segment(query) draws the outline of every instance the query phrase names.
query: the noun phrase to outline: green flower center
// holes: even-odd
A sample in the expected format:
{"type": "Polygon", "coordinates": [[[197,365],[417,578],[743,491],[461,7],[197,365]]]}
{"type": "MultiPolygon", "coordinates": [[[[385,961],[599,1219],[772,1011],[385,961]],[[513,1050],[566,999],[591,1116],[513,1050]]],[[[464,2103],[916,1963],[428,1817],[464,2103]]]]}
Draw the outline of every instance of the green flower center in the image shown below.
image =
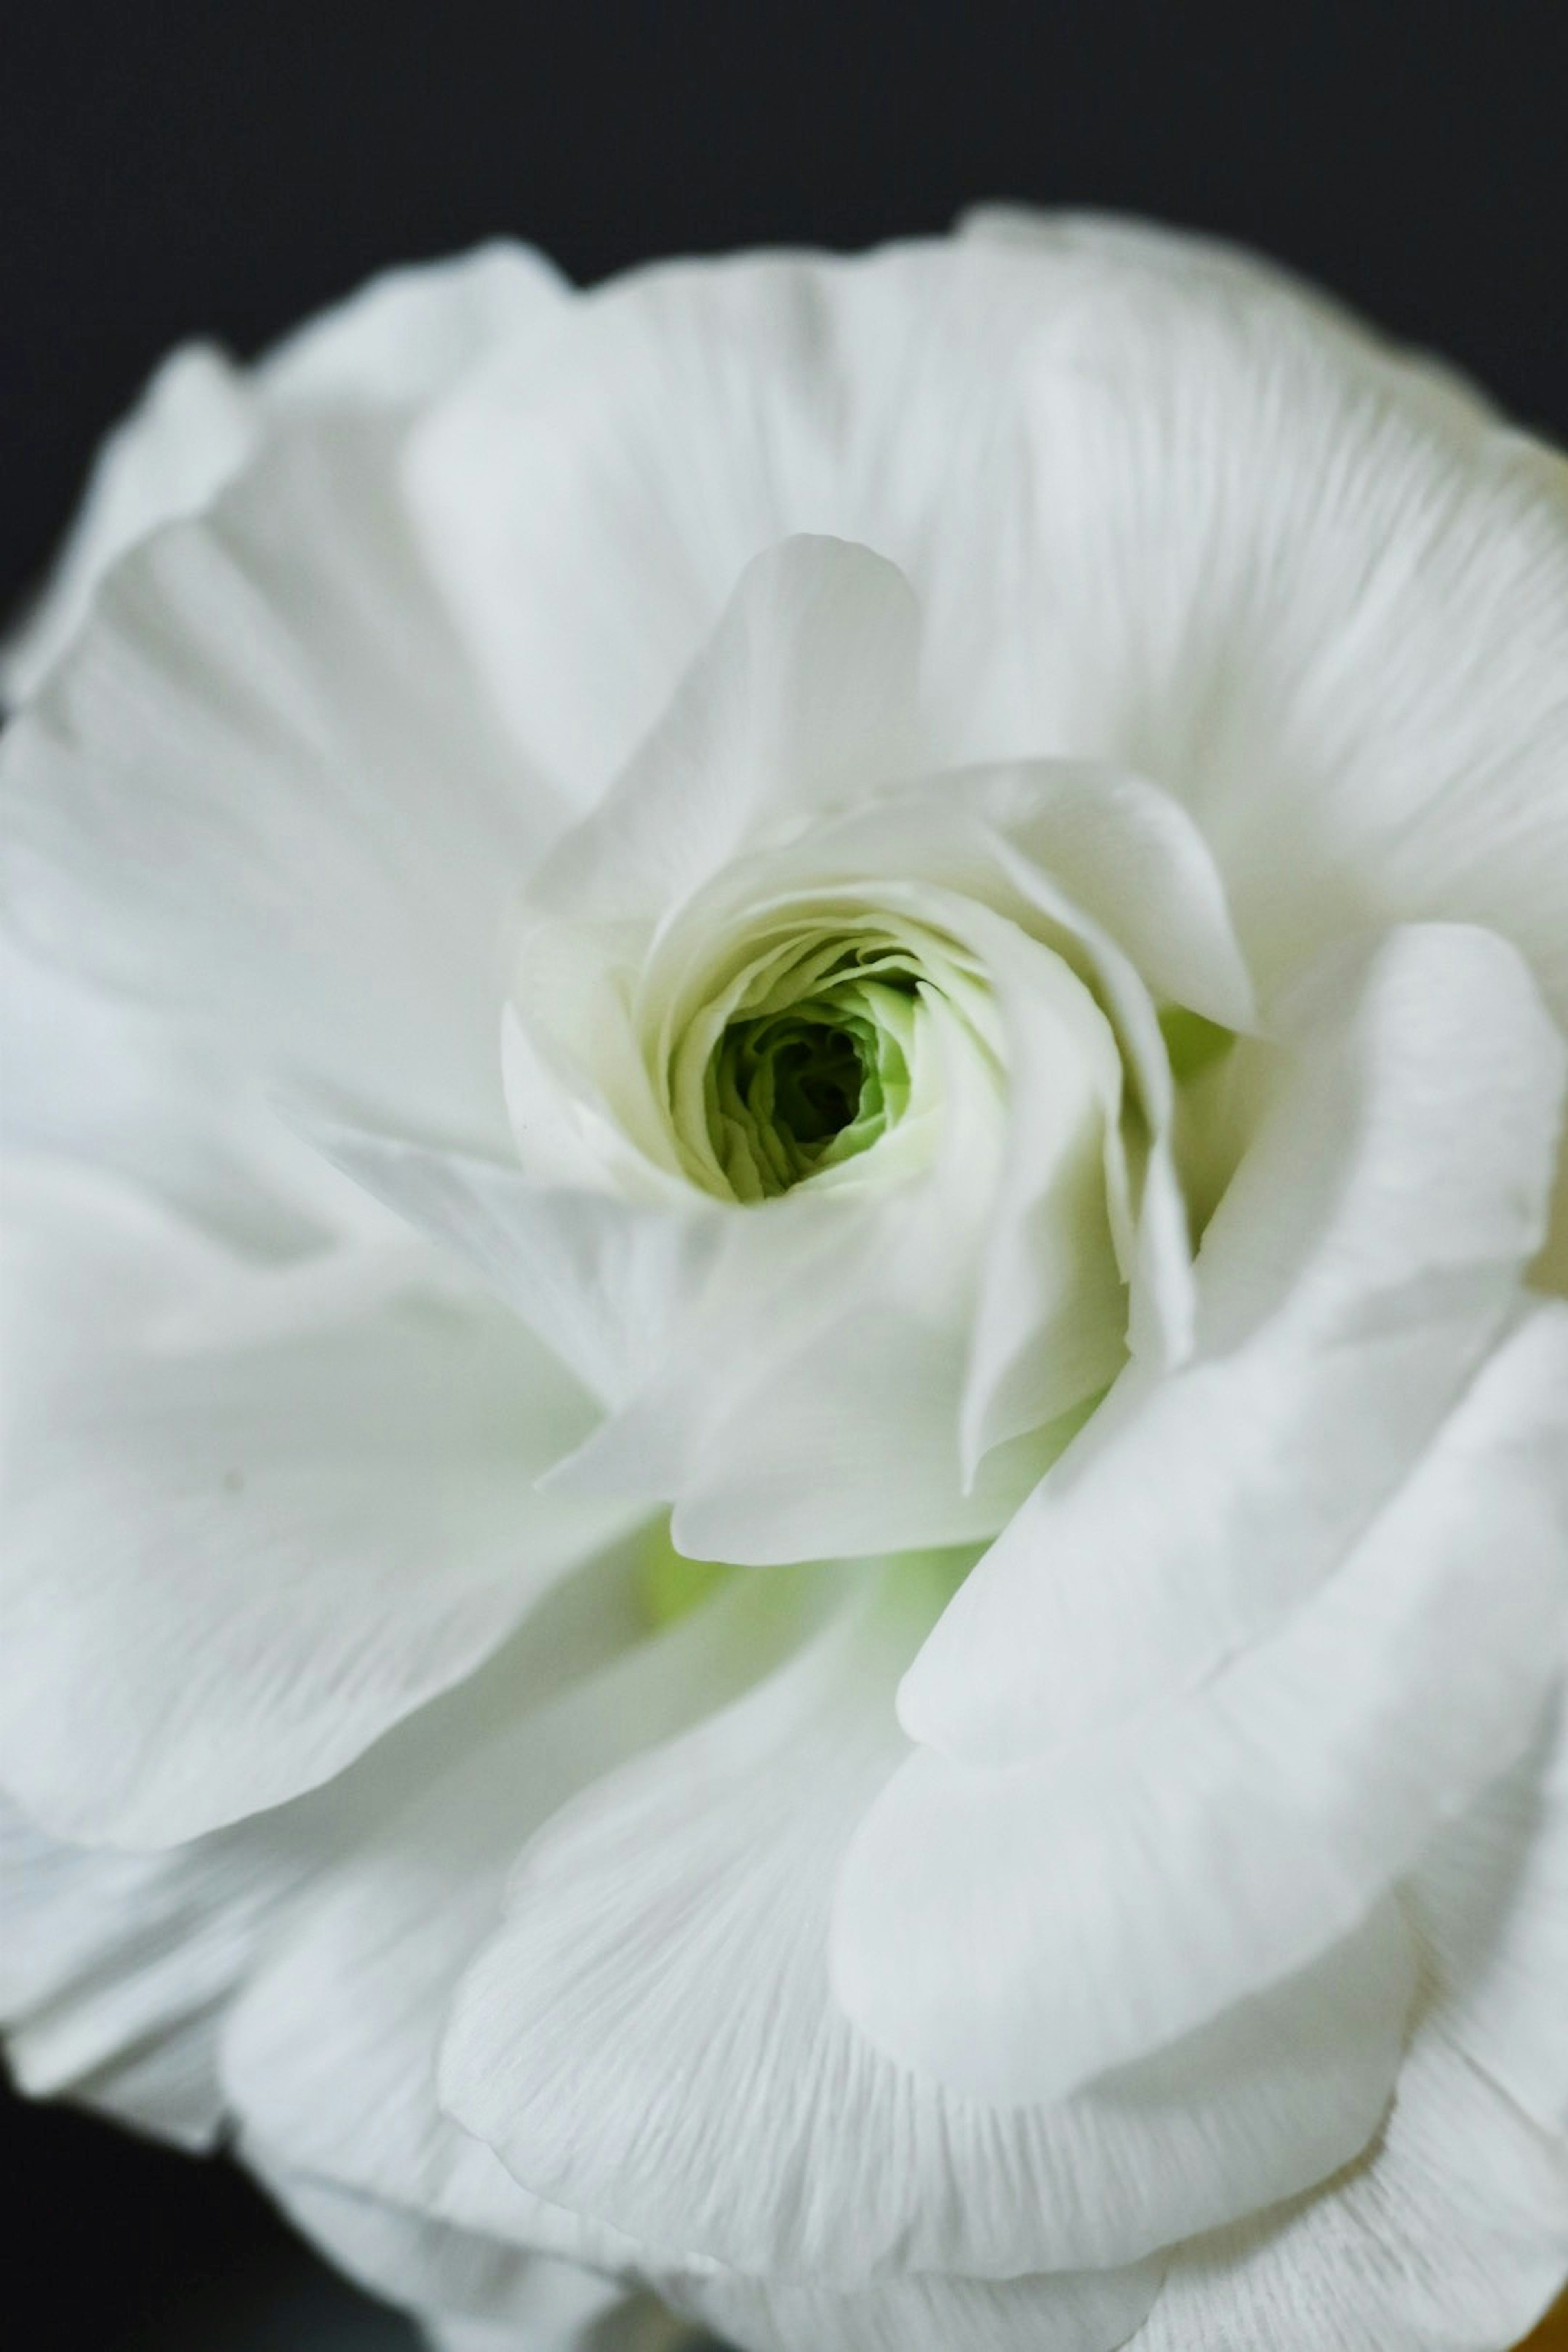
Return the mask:
{"type": "Polygon", "coordinates": [[[778,1008],[731,1019],[709,1061],[704,1090],[708,1131],[717,1158],[738,1198],[768,1198],[869,1148],[902,1113],[910,1097],[912,1024],[917,1012],[917,982],[911,974],[895,970],[869,976],[851,955],[813,992],[778,1008]]]}

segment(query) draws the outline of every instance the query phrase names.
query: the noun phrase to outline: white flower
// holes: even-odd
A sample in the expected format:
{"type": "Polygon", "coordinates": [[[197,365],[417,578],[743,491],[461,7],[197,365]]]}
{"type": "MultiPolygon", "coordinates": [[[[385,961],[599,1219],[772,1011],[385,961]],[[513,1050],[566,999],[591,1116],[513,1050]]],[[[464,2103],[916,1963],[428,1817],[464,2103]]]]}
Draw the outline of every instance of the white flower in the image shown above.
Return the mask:
{"type": "Polygon", "coordinates": [[[246,375],[210,352],[178,355],[112,447],[58,582],[16,651],[6,737],[11,1429],[0,1735],[11,1931],[1,1985],[17,2074],[199,2145],[226,2130],[308,2231],[458,2351],[658,2346],[689,2313],[751,2352],[1493,2352],[1525,2331],[1568,2275],[1568,1197],[1557,1175],[1568,1004],[1568,471],[1458,386],[1244,259],[1128,226],[997,217],[952,244],[655,268],[579,297],[510,248],[379,286],[246,375]]]}

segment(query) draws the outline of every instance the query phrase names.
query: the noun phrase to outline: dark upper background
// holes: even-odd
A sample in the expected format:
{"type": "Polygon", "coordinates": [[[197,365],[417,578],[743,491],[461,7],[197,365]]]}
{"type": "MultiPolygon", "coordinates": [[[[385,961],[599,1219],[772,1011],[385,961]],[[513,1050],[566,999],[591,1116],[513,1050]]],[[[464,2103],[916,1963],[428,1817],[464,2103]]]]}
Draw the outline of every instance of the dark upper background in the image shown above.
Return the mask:
{"type": "MultiPolygon", "coordinates": [[[[1568,438],[1568,50],[1561,0],[1037,0],[1033,6],[752,0],[515,0],[481,9],[446,0],[53,1],[6,14],[0,151],[0,603],[33,579],[65,520],[92,445],[172,341],[203,331],[246,353],[387,261],[437,255],[503,229],[533,238],[581,279],[661,252],[782,240],[855,246],[901,231],[942,228],[966,202],[994,195],[1132,209],[1255,243],[1329,284],[1403,336],[1444,349],[1521,415],[1568,438]]],[[[404,2343],[312,2272],[237,2178],[153,2151],[69,2116],[5,2109],[5,2211],[31,2217],[6,2276],[8,2305],[34,2286],[33,2352],[307,2352],[334,2316],[343,2351],[404,2343]]]]}

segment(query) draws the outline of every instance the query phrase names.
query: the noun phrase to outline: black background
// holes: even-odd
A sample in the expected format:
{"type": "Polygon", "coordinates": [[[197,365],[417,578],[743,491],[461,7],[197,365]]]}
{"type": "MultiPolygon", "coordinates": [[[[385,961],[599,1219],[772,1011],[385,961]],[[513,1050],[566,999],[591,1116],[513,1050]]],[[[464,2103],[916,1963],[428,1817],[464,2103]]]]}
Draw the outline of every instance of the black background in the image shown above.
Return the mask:
{"type": "MultiPolygon", "coordinates": [[[[68,514],[91,446],[172,341],[202,331],[246,353],[375,268],[510,231],[538,241],[579,279],[662,252],[780,240],[855,246],[900,231],[942,228],[963,204],[995,195],[1138,210],[1257,244],[1331,286],[1403,336],[1442,348],[1524,417],[1568,438],[1568,70],[1563,0],[1042,0],[1029,7],[637,0],[510,5],[139,0],[7,0],[0,24],[0,601],[32,580],[68,514]]],[[[6,2272],[6,2303],[32,2352],[303,2352],[335,2312],[344,2352],[400,2342],[313,2271],[237,2177],[150,2149],[73,2116],[6,2108],[0,2116],[6,2216],[27,2218],[6,2272]]]]}

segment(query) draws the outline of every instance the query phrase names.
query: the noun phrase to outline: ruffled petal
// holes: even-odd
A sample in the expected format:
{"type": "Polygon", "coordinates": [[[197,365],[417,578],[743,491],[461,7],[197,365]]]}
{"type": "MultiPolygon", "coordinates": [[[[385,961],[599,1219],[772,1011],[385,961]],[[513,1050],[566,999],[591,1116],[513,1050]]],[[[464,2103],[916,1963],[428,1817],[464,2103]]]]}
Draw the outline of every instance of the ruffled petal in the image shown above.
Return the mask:
{"type": "Polygon", "coordinates": [[[1568,1597],[1568,1309],[1542,1307],[1481,1371],[1426,1455],[1338,1570],[1282,1629],[1148,1717],[1064,1754],[993,1769],[919,1750],[873,1803],[846,1857],[835,1922],[834,1982],[851,2017],[889,2053],[978,2097],[1050,2097],[1158,2047],[1299,1967],[1353,1926],[1420,1854],[1427,1838],[1520,1755],[1557,1675],[1568,1597]]]}
{"type": "Polygon", "coordinates": [[[381,272],[351,296],[295,330],[266,354],[257,368],[257,386],[265,398],[289,407],[415,408],[436,398],[498,351],[518,352],[531,335],[556,327],[574,299],[572,287],[552,262],[532,247],[497,237],[455,257],[381,272]]]}
{"type": "Polygon", "coordinates": [[[96,1852],[62,1844],[36,1831],[13,1806],[0,1807],[0,1894],[7,1926],[0,1966],[0,2012],[11,2070],[18,2088],[29,2095],[68,2097],[191,2148],[210,2148],[219,2138],[225,2112],[217,2078],[216,2044],[223,2007],[277,1907],[313,1859],[308,1838],[291,1853],[284,1839],[259,1852],[258,1842],[215,1841],[163,1855],[96,1852]]]}
{"type": "Polygon", "coordinates": [[[1194,1685],[1311,1591],[1409,1465],[1500,1329],[1542,1233],[1558,1139],[1564,1050],[1514,952],[1486,934],[1423,926],[1330,963],[1280,1021],[1284,1060],[1242,1166],[1206,1232],[1200,1255],[1197,1361],[1158,1383],[1131,1374],[957,1595],[906,1682],[900,1706],[910,1734],[943,1752],[996,1762],[1074,1745],[1194,1685]]]}
{"type": "Polygon", "coordinates": [[[856,1574],[843,1611],[809,1647],[729,1712],[590,1792],[544,1829],[523,1856],[500,1927],[458,1992],[442,2068],[447,2100],[538,2197],[595,2216],[644,2244],[691,2246],[738,2270],[857,2284],[912,2271],[988,2274],[1132,2263],[1162,2243],[1324,2174],[1365,2143],[1381,2117],[1398,2059],[1411,1971],[1397,1918],[1387,1913],[1321,1969],[1186,2045],[1058,2109],[966,2102],[891,2064],[846,2023],[828,1990],[826,1943],[837,1863],[856,1820],[906,1752],[890,1709],[896,1675],[933,1603],[931,1569],[910,1560],[856,1574]]]}
{"type": "Polygon", "coordinates": [[[22,944],[130,994],[208,1024],[228,1060],[332,1085],[351,1100],[396,1104],[405,1121],[472,1139],[508,1136],[500,1080],[502,916],[553,819],[495,729],[408,538],[395,479],[396,429],[361,418],[283,432],[205,518],[160,531],[122,561],[74,652],[0,742],[0,788],[6,812],[5,903],[22,944]]]}
{"type": "Polygon", "coordinates": [[[200,512],[252,457],[277,416],[304,408],[395,409],[430,398],[485,354],[557,310],[567,289],[548,263],[527,248],[497,241],[456,260],[391,271],[294,332],[250,371],[236,365],[226,353],[208,343],[184,344],[160,365],[132,413],[109,437],[96,461],[80,509],[43,593],[20,630],[0,651],[0,692],[14,704],[33,693],[80,626],[99,584],[120,557],[163,524],[200,512]]]}
{"type": "Polygon", "coordinates": [[[720,624],[649,738],[595,813],[565,837],[536,878],[535,901],[547,919],[660,923],[738,854],[846,800],[855,801],[908,772],[917,754],[919,609],[901,574],[871,551],[837,540],[798,536],[757,555],[742,575],[720,624]]]}
{"type": "Polygon", "coordinates": [[[1568,2159],[1561,2137],[1542,2135],[1489,2079],[1433,2032],[1419,2038],[1403,2074],[1397,2103],[1378,2151],[1343,2180],[1300,2205],[1177,2252],[1154,2314],[1133,2341],[1136,2352],[1490,2352],[1520,2341],[1545,2314],[1568,2275],[1568,2159]]]}
{"type": "Polygon", "coordinates": [[[1131,2336],[1158,2287],[1159,2268],[1151,2264],[1133,2270],[983,2281],[918,2275],[849,2294],[805,2280],[744,2278],[731,2274],[660,2282],[662,2289],[679,2307],[706,2321],[742,2352],[955,2352],[955,2347],[985,2347],[985,2352],[1113,2352],[1131,2336]]]}
{"type": "Polygon", "coordinates": [[[561,2259],[459,2230],[418,2210],[404,2209],[282,2168],[251,2145],[246,2158],[289,2218],[372,2295],[394,2298],[416,2315],[436,2352],[679,2352],[689,2332],[669,2312],[633,2288],[561,2259]]]}
{"type": "MultiPolygon", "coordinates": [[[[538,1186],[505,1162],[435,1148],[303,1109],[297,1122],[332,1164],[470,1269],[600,1397],[611,1404],[622,1403],[658,1366],[676,1328],[709,1287],[723,1238],[720,1219],[708,1203],[692,1202],[682,1213],[587,1189],[538,1186]]],[[[658,1482],[638,1487],[633,1490],[657,1496],[658,1482]]]]}
{"type": "Polygon", "coordinates": [[[191,342],[172,352],[157,368],[133,413],[109,436],[96,460],[83,502],[44,593],[0,653],[0,689],[8,704],[18,705],[36,690],[81,625],[98,585],[115,562],[152,530],[205,507],[252,454],[263,427],[255,394],[244,373],[224,352],[210,344],[191,342]]]}
{"type": "Polygon", "coordinates": [[[56,1833],[134,1845],[172,1843],[312,1787],[487,1655],[564,1569],[599,1548],[626,1524],[626,1512],[539,1496],[537,1473],[580,1437],[592,1409],[574,1381],[508,1317],[458,1287],[414,1242],[343,1249],[279,1267],[247,1265],[105,1179],[44,1167],[7,1179],[8,1240],[14,1263],[0,1779],[56,1833]]]}
{"type": "Polygon", "coordinates": [[[986,524],[1016,511],[1018,441],[998,431],[998,388],[1033,311],[1003,299],[994,269],[928,246],[844,264],[785,256],[640,271],[586,296],[548,352],[487,369],[421,428],[411,452],[411,485],[433,561],[521,744],[563,793],[591,806],[649,731],[752,558],[798,532],[862,541],[907,569],[945,551],[949,611],[932,615],[940,632],[963,595],[988,608],[1004,551],[986,548],[986,524]]]}
{"type": "Polygon", "coordinates": [[[1426,1947],[1428,1969],[1436,1990],[1433,2015],[1441,2032],[1544,2132],[1568,2137],[1568,2032],[1564,2032],[1563,1989],[1568,1982],[1568,1701],[1560,1691],[1556,1706],[1524,1761],[1436,1840],[1412,1881],[1410,1896],[1426,1947]]]}
{"type": "Polygon", "coordinates": [[[802,1639],[829,1595],[820,1579],[795,1571],[784,1581],[743,1579],[653,1639],[637,1610],[635,1557],[588,1571],[553,1594],[513,1643],[447,1705],[448,1724],[431,1728],[419,1792],[321,1881],[253,1975],[224,2036],[224,2083],[245,2132],[287,2170],[427,2215],[458,2231],[609,2267],[625,2266],[637,2249],[594,2218],[552,2210],[520,2188],[491,2150],[442,2114],[436,2098],[436,2060],[456,1985],[500,1917],[505,1880],[521,1842],[583,1786],[726,1704],[802,1639]],[[321,2048],[333,2051],[334,2095],[321,2098],[321,2048]]]}
{"type": "Polygon", "coordinates": [[[518,735],[561,789],[591,803],[648,730],[752,557],[799,531],[858,540],[900,567],[925,608],[942,761],[1057,755],[1103,760],[1153,776],[1188,803],[1215,849],[1253,966],[1271,985],[1348,930],[1409,919],[1478,920],[1513,939],[1534,961],[1555,1006],[1568,1011],[1568,955],[1560,916],[1568,832],[1559,780],[1568,741],[1560,648],[1568,626],[1568,506],[1562,459],[1500,428],[1479,402],[1404,360],[1278,271],[1192,239],[1067,216],[1022,241],[902,247],[848,260],[771,255],[638,271],[586,297],[548,353],[480,374],[423,432],[413,474],[432,554],[518,735]]]}

